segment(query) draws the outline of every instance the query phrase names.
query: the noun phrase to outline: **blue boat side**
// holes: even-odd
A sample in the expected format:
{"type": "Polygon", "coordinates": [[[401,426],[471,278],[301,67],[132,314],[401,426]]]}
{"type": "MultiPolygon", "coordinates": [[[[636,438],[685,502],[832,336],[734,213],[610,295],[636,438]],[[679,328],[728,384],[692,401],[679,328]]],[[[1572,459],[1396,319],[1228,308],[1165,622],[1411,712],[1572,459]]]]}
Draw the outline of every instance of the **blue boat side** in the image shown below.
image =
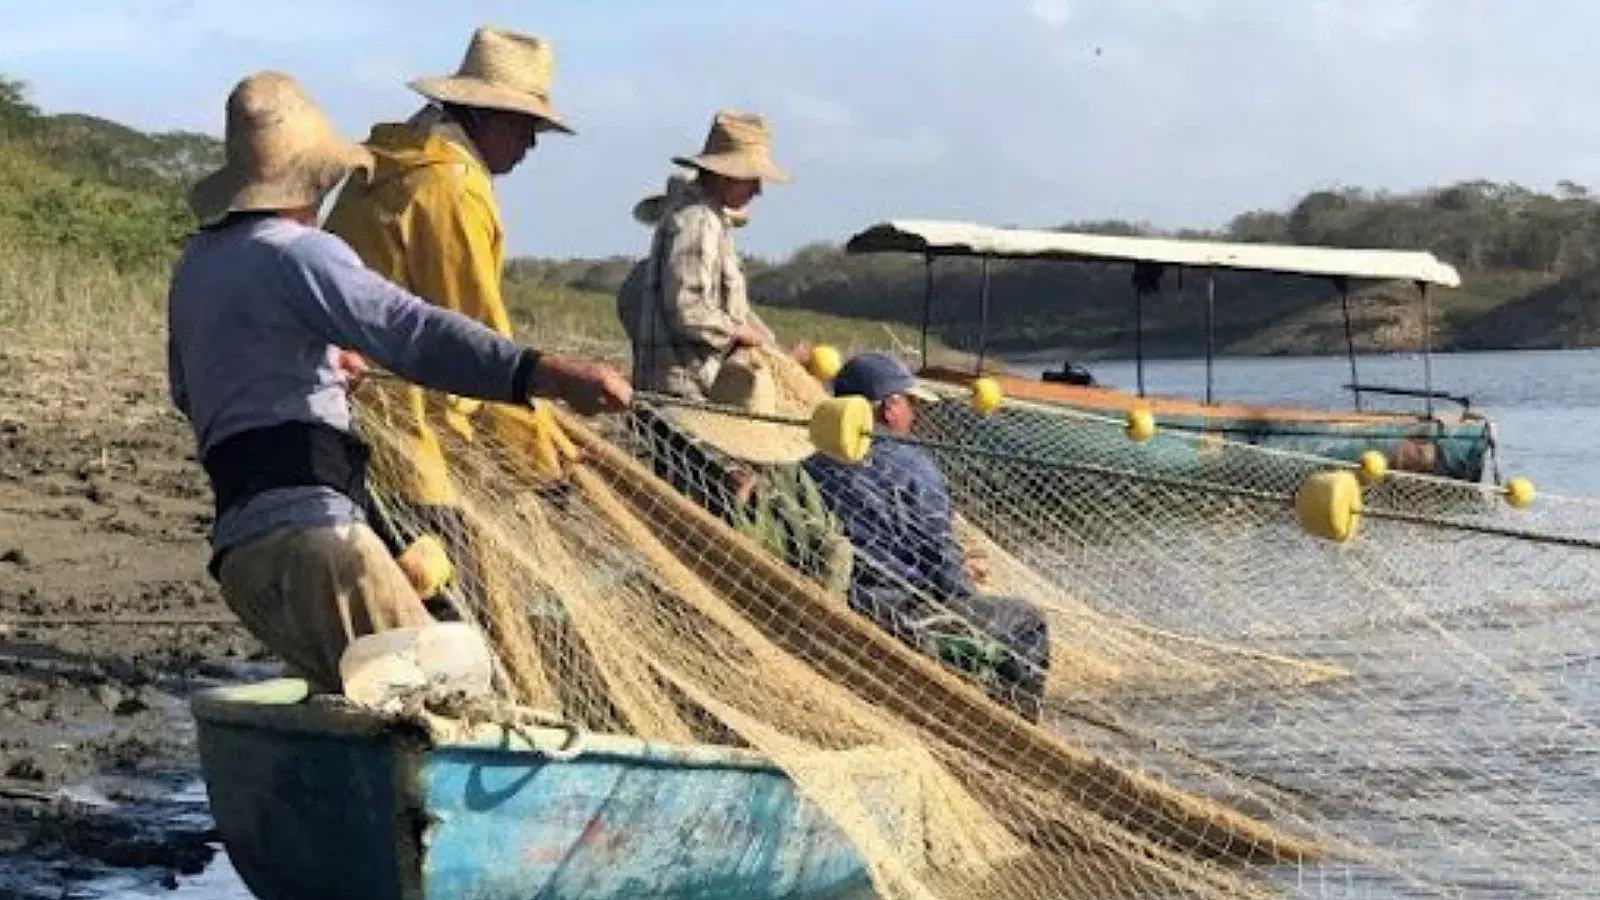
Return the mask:
{"type": "Polygon", "coordinates": [[[585,753],[580,764],[547,760],[530,763],[526,752],[514,748],[448,747],[429,753],[420,775],[431,819],[423,878],[429,897],[525,897],[528,885],[542,885],[540,898],[640,898],[724,900],[830,896],[867,885],[864,867],[848,841],[818,808],[800,798],[788,778],[772,766],[713,757],[698,759],[662,746],[640,753],[617,753],[598,748],[585,753]]]}
{"type": "Polygon", "coordinates": [[[545,900],[629,898],[750,900],[820,898],[863,892],[870,883],[863,863],[846,837],[819,808],[802,798],[786,775],[762,756],[734,748],[663,745],[620,736],[588,735],[576,749],[565,746],[572,736],[561,730],[481,727],[466,739],[430,742],[420,730],[353,709],[306,702],[304,682],[281,680],[204,692],[192,703],[199,726],[202,766],[215,819],[235,868],[260,900],[319,900],[325,898],[432,900],[545,900]]]}

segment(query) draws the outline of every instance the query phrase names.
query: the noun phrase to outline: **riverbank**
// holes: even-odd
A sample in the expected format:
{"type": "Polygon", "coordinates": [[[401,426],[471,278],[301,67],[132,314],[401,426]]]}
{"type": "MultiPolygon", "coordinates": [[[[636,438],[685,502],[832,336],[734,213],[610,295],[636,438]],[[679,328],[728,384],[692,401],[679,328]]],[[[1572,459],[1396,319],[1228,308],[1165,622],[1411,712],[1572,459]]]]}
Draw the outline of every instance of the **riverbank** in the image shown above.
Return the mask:
{"type": "Polygon", "coordinates": [[[181,793],[195,782],[199,767],[185,701],[193,690],[271,666],[270,656],[232,620],[204,569],[210,512],[205,476],[192,458],[187,431],[167,400],[157,357],[136,342],[115,348],[0,348],[0,858],[0,899],[78,896],[77,888],[116,873],[135,884],[170,885],[201,870],[218,850],[207,821],[181,793]]]}

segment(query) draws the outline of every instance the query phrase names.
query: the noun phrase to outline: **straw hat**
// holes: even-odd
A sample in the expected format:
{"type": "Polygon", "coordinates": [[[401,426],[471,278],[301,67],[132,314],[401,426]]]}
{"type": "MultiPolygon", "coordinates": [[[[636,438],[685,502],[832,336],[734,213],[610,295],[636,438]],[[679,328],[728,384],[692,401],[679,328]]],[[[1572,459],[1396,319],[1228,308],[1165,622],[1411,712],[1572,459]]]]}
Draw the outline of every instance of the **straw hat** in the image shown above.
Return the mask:
{"type": "MultiPolygon", "coordinates": [[[[675,414],[675,421],[701,441],[732,457],[758,464],[795,463],[815,452],[807,431],[803,426],[761,421],[727,413],[684,409],[675,414]]],[[[742,352],[725,361],[707,395],[709,403],[760,415],[780,415],[774,375],[763,361],[742,352]]]]}
{"type": "Polygon", "coordinates": [[[677,170],[670,175],[663,192],[642,199],[633,207],[632,214],[635,220],[644,225],[652,227],[660,223],[674,205],[690,192],[694,184],[694,175],[692,171],[677,170]]]}
{"type": "Polygon", "coordinates": [[[339,138],[317,104],[294,78],[276,71],[263,71],[247,77],[236,85],[227,99],[224,166],[197,182],[188,194],[191,207],[202,222],[210,223],[232,212],[285,210],[317,205],[353,168],[371,169],[373,162],[370,152],[360,144],[339,138]]]}
{"type": "Polygon", "coordinates": [[[460,67],[454,75],[414,79],[407,85],[430,100],[529,115],[540,120],[539,130],[556,130],[569,134],[573,133],[550,103],[549,96],[554,74],[554,56],[550,43],[536,36],[483,26],[475,31],[460,67]]]}
{"type": "Polygon", "coordinates": [[[786,183],[792,180],[784,170],[773,162],[770,156],[771,136],[764,119],[760,115],[720,110],[715,116],[702,152],[693,157],[674,157],[673,162],[679,165],[691,167],[738,179],[765,180],[786,183]]]}

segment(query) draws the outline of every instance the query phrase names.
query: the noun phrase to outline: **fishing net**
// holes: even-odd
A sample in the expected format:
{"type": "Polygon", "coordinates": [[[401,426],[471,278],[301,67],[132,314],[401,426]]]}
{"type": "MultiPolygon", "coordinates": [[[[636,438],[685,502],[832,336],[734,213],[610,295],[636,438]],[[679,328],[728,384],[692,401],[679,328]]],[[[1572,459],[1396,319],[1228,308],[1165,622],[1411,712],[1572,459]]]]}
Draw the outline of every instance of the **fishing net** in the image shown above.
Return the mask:
{"type": "MultiPolygon", "coordinates": [[[[1295,518],[1294,498],[1307,476],[1336,464],[1190,435],[1128,441],[1121,421],[1016,403],[979,416],[959,396],[923,409],[912,440],[875,435],[871,468],[891,445],[936,460],[954,508],[895,535],[865,539],[860,512],[905,502],[904,484],[853,477],[854,507],[835,507],[822,468],[743,462],[696,440],[680,423],[681,406],[642,399],[632,415],[600,424],[560,418],[582,457],[561,478],[535,478],[488,429],[447,448],[461,504],[448,516],[406,505],[378,482],[379,505],[399,532],[440,536],[459,567],[447,594],[456,612],[492,636],[504,698],[590,728],[668,742],[748,746],[767,756],[849,837],[881,897],[1576,896],[1596,884],[1594,692],[1594,549],[1579,539],[1597,511],[1587,502],[1541,497],[1530,510],[1510,511],[1495,490],[1397,474],[1368,489],[1354,538],[1341,543],[1310,536],[1295,518]],[[964,570],[957,587],[909,576],[953,560],[964,570]],[[1177,465],[1184,451],[1206,465],[1177,465]]],[[[799,430],[824,393],[803,371],[774,356],[789,424],[722,410],[729,419],[799,430]]],[[[378,415],[361,417],[378,472],[405,462],[408,438],[378,415]]]]}

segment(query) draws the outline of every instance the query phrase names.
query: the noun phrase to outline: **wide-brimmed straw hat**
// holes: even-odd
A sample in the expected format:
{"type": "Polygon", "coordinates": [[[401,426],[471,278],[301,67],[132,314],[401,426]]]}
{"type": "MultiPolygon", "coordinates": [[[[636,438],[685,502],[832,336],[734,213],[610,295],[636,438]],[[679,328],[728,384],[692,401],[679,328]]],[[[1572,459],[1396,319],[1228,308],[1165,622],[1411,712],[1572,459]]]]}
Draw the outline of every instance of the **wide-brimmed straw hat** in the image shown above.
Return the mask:
{"type": "Polygon", "coordinates": [[[363,145],[339,138],[316,102],[294,78],[280,72],[264,71],[245,78],[230,92],[227,102],[224,166],[195,183],[188,196],[191,207],[200,220],[208,224],[232,212],[284,210],[315,206],[353,169],[373,167],[372,155],[363,145]]]}
{"type": "Polygon", "coordinates": [[[771,135],[764,119],[760,115],[723,110],[716,113],[702,152],[695,156],[673,158],[674,163],[737,179],[762,180],[786,183],[793,179],[771,159],[771,135]]]}
{"type": "Polygon", "coordinates": [[[663,192],[646,197],[634,205],[632,215],[637,222],[652,227],[660,223],[670,210],[681,201],[684,196],[691,192],[694,184],[694,172],[685,170],[677,170],[670,175],[663,192]]]}
{"type": "Polygon", "coordinates": [[[454,75],[418,78],[407,84],[414,90],[433,101],[530,115],[539,120],[539,129],[573,133],[549,101],[554,74],[554,52],[549,42],[537,36],[483,26],[475,31],[460,67],[454,75]]]}
{"type": "MultiPolygon", "coordinates": [[[[809,457],[815,450],[804,425],[763,421],[721,412],[683,409],[674,414],[675,421],[699,440],[734,458],[758,464],[794,463],[809,457]]],[[[728,407],[744,412],[770,416],[780,414],[776,385],[773,374],[764,362],[752,354],[739,353],[724,361],[707,395],[709,404],[728,407]]]]}

